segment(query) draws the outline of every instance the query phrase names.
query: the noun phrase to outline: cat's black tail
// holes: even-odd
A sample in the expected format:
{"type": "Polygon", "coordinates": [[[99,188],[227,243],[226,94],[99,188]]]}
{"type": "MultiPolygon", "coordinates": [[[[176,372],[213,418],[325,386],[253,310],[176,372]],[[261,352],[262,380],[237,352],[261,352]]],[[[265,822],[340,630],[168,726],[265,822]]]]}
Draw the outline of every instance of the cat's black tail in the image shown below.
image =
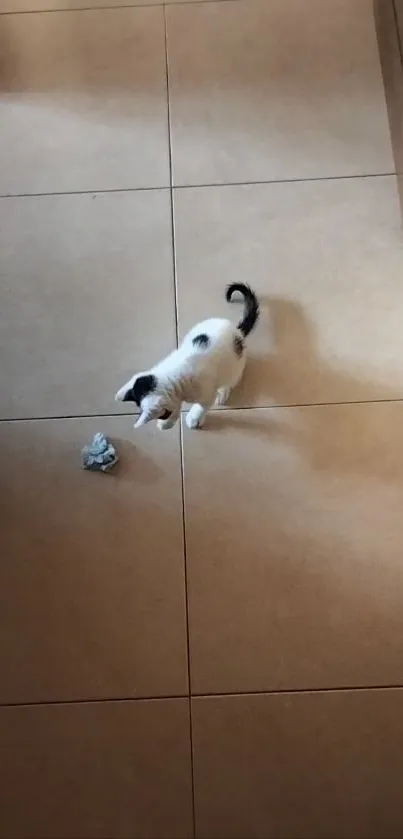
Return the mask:
{"type": "Polygon", "coordinates": [[[259,315],[259,303],[256,295],[248,285],[243,283],[232,283],[227,287],[226,294],[226,298],[227,302],[230,302],[235,292],[240,293],[244,299],[244,318],[238,323],[238,328],[245,337],[249,334],[257,322],[259,315]]]}

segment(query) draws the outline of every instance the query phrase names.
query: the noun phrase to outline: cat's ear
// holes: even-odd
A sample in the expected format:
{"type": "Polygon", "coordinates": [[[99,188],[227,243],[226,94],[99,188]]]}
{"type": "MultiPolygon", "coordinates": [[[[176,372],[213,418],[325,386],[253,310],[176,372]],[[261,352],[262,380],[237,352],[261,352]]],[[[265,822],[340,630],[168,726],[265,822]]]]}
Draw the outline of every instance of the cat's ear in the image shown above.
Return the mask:
{"type": "Polygon", "coordinates": [[[144,374],[139,374],[135,379],[132,386],[132,390],[135,402],[140,406],[143,398],[147,396],[157,388],[157,380],[154,374],[146,373],[144,374]]]}
{"type": "Polygon", "coordinates": [[[123,402],[130,401],[135,401],[134,393],[133,390],[133,386],[135,381],[135,377],[130,380],[119,389],[115,395],[115,401],[119,401],[123,402]]]}
{"type": "Polygon", "coordinates": [[[115,401],[134,402],[140,407],[142,399],[156,389],[157,385],[157,379],[153,374],[147,373],[141,373],[134,376],[124,385],[118,390],[115,396],[115,401]]]}

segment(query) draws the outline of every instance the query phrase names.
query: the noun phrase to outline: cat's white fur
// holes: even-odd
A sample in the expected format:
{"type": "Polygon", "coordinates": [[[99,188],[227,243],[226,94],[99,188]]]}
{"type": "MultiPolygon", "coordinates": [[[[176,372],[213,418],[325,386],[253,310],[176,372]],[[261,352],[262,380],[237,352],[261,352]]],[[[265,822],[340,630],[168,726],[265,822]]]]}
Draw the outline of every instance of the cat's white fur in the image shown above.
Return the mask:
{"type": "Polygon", "coordinates": [[[186,417],[187,426],[192,429],[201,427],[210,408],[215,404],[225,404],[230,392],[241,379],[246,363],[244,336],[250,331],[258,317],[258,304],[255,296],[248,287],[241,284],[234,284],[227,290],[227,300],[231,299],[233,291],[239,291],[245,296],[246,316],[236,328],[228,319],[212,318],[199,323],[189,331],[178,348],[148,371],[134,375],[116,393],[115,399],[119,401],[138,401],[142,412],[133,426],[137,428],[157,418],[159,429],[164,430],[172,428],[178,420],[183,403],[190,403],[191,407],[186,417]],[[131,397],[137,382],[140,386],[152,378],[153,382],[152,389],[136,400],[131,397]],[[169,418],[161,417],[169,412],[169,418]]]}

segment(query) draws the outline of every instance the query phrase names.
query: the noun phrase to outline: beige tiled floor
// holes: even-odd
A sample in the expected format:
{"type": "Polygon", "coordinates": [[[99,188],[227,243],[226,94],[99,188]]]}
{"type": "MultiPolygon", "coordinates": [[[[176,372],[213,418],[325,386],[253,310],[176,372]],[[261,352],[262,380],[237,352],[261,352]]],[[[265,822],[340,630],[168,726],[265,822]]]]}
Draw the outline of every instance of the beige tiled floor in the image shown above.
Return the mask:
{"type": "Polygon", "coordinates": [[[113,398],[118,379],[128,377],[136,364],[141,368],[150,364],[150,352],[157,357],[168,352],[176,340],[170,199],[168,190],[142,190],[83,194],[0,198],[0,250],[5,282],[2,289],[0,349],[2,360],[0,372],[0,418],[24,418],[116,413],[119,409],[113,398]]]}
{"type": "Polygon", "coordinates": [[[403,240],[371,0],[238,0],[160,4],[91,0],[0,0],[0,558],[0,839],[314,839],[387,839],[402,836],[403,586],[403,240]],[[132,430],[133,417],[113,401],[114,390],[133,370],[145,368],[170,349],[189,326],[206,315],[230,312],[222,294],[229,280],[248,280],[260,295],[263,316],[250,341],[249,369],[229,408],[211,415],[203,432],[132,430]],[[115,441],[122,460],[111,476],[91,475],[80,470],[80,447],[99,429],[115,441]]]}
{"type": "Polygon", "coordinates": [[[252,14],[248,3],[235,2],[174,5],[167,8],[174,183],[178,185],[355,175],[390,171],[392,161],[377,53],[376,37],[368,0],[307,0],[267,0],[255,5],[252,14]]]}

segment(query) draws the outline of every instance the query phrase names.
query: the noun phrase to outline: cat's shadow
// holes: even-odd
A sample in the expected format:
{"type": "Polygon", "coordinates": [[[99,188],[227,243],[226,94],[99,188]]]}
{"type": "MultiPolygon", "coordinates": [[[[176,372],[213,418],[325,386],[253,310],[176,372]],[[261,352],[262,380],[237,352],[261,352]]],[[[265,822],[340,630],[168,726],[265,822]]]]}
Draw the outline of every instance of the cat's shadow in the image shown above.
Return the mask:
{"type": "Polygon", "coordinates": [[[264,352],[254,351],[253,344],[254,335],[251,336],[251,347],[243,380],[232,395],[227,407],[242,407],[264,405],[305,405],[326,403],[376,401],[399,398],[399,394],[379,382],[375,383],[367,379],[358,378],[350,373],[327,363],[319,353],[315,327],[301,305],[289,299],[265,296],[260,298],[261,318],[257,328],[260,332],[261,345],[265,346],[264,352]]]}
{"type": "Polygon", "coordinates": [[[403,403],[401,410],[394,403],[400,395],[382,384],[356,377],[345,371],[329,365],[318,353],[315,328],[301,306],[287,298],[261,298],[262,316],[260,329],[266,327],[269,353],[265,355],[255,354],[251,348],[243,381],[234,392],[226,410],[222,409],[209,414],[205,428],[220,432],[230,428],[272,439],[282,440],[298,447],[317,469],[376,475],[384,477],[403,474],[403,445],[399,446],[403,425],[403,403]],[[281,412],[259,410],[250,415],[248,411],[232,410],[250,406],[297,407],[299,420],[294,425],[282,422],[281,412]],[[372,405],[359,403],[385,403],[372,405]]]}
{"type": "Polygon", "coordinates": [[[132,442],[126,438],[121,438],[113,436],[113,443],[116,449],[119,459],[118,463],[107,474],[108,479],[117,479],[133,483],[133,478],[136,474],[141,475],[141,484],[153,484],[163,475],[163,469],[158,465],[154,459],[144,453],[136,444],[135,438],[132,442]]]}

